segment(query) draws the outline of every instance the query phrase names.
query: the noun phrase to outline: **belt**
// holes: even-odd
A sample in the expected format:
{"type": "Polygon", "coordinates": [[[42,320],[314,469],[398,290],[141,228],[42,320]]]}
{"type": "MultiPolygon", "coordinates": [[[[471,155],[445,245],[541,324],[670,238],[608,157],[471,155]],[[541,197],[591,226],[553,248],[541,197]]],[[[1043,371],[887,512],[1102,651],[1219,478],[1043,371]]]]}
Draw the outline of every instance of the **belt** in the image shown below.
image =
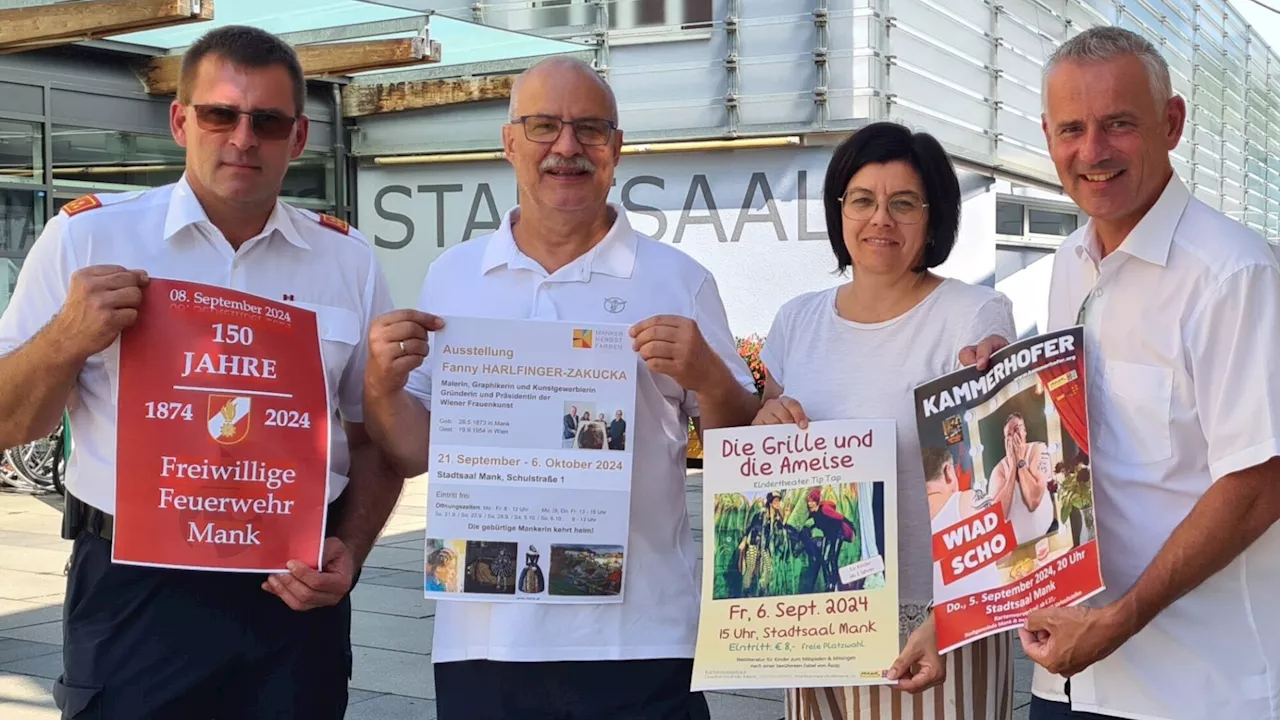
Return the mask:
{"type": "Polygon", "coordinates": [[[98,509],[91,506],[85,505],[85,516],[84,529],[91,534],[102,539],[110,540],[113,536],[114,520],[113,516],[98,509]]]}

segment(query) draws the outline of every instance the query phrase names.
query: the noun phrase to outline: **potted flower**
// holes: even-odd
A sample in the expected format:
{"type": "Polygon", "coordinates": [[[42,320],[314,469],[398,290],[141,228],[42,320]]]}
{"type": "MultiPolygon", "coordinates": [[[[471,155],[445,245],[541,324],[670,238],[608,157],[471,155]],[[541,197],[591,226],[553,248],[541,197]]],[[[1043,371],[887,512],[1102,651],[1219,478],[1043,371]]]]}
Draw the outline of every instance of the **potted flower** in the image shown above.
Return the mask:
{"type": "Polygon", "coordinates": [[[1075,547],[1095,537],[1091,477],[1091,470],[1087,464],[1088,457],[1081,453],[1067,461],[1059,464],[1055,467],[1055,478],[1050,484],[1050,491],[1057,494],[1060,522],[1070,525],[1075,547]]]}
{"type": "MultiPolygon", "coordinates": [[[[746,363],[753,376],[757,396],[763,396],[764,391],[766,370],[760,358],[760,354],[764,340],[754,333],[744,338],[736,338],[736,346],[739,354],[746,363]]],[[[692,466],[699,467],[705,452],[691,419],[688,428],[687,458],[692,466]]]]}

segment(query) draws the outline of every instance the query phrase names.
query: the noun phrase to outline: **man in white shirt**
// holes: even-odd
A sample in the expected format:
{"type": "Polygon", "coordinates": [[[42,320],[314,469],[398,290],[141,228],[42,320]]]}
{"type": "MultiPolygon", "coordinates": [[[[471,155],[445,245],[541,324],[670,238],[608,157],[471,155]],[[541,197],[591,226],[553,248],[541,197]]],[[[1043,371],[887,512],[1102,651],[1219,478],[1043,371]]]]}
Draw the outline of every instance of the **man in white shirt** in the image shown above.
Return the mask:
{"type": "MultiPolygon", "coordinates": [[[[349,589],[403,487],[363,430],[361,416],[367,330],[373,318],[392,307],[370,244],[341,220],[290,207],[276,200],[290,161],[302,153],[307,137],[303,72],[291,47],[272,35],[252,28],[223,27],[199,39],[187,52],[170,121],[175,140],[186,149],[186,170],[180,182],[144,192],[86,196],[69,204],[47,224],[26,260],[11,303],[0,321],[0,447],[23,443],[50,432],[68,406],[75,446],[67,469],[67,513],[63,532],[74,541],[64,611],[63,672],[52,690],[65,718],[247,718],[280,717],[339,720],[344,716],[352,666],[349,589]],[[137,321],[146,284],[159,277],[224,287],[307,308],[316,314],[330,413],[327,529],[321,569],[300,558],[286,575],[177,570],[112,563],[116,508],[117,402],[121,364],[119,334],[137,321]]],[[[310,458],[317,450],[301,446],[293,457],[310,458]]],[[[321,382],[301,391],[326,393],[321,382]]]]}
{"type": "Polygon", "coordinates": [[[503,127],[504,148],[516,174],[522,204],[508,212],[497,232],[452,247],[430,266],[416,310],[397,311],[375,321],[366,387],[366,413],[372,434],[408,477],[427,472],[432,384],[427,339],[447,315],[629,323],[638,355],[630,529],[624,603],[601,605],[553,605],[438,601],[433,654],[438,713],[441,720],[569,719],[692,720],[709,717],[705,699],[690,692],[699,592],[695,546],[685,505],[685,458],[689,417],[700,417],[701,428],[749,425],[759,406],[750,372],[738,354],[713,276],[684,253],[633,231],[621,206],[606,202],[623,141],[612,91],[589,66],[564,57],[541,61],[518,80],[512,92],[510,123],[503,127]]]}
{"type": "Polygon", "coordinates": [[[1081,606],[1034,612],[1020,633],[1027,654],[1036,662],[1032,719],[1103,717],[1193,720],[1208,718],[1255,719],[1280,717],[1280,619],[1272,609],[1280,590],[1280,457],[1280,366],[1272,357],[1280,346],[1280,265],[1261,237],[1196,199],[1173,171],[1168,155],[1179,143],[1187,108],[1172,92],[1167,65],[1151,44],[1127,30],[1099,26],[1065,42],[1046,65],[1044,129],[1063,187],[1092,219],[1065,242],[1056,255],[1050,292],[1049,329],[1084,324],[1088,368],[1089,444],[1105,591],[1081,606]]]}

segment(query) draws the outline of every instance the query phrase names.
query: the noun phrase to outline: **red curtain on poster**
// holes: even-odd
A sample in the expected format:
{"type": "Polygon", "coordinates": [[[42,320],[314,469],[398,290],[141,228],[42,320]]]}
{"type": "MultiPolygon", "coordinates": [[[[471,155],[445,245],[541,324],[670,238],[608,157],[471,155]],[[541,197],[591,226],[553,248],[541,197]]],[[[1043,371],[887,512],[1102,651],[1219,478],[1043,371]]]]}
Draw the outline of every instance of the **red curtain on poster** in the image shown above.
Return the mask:
{"type": "Polygon", "coordinates": [[[1077,363],[1065,363],[1039,371],[1038,375],[1052,401],[1061,421],[1062,426],[1085,454],[1089,454],[1087,417],[1086,408],[1085,378],[1081,369],[1079,377],[1069,380],[1059,380],[1062,385],[1055,386],[1054,381],[1065,375],[1077,372],[1077,363]]]}

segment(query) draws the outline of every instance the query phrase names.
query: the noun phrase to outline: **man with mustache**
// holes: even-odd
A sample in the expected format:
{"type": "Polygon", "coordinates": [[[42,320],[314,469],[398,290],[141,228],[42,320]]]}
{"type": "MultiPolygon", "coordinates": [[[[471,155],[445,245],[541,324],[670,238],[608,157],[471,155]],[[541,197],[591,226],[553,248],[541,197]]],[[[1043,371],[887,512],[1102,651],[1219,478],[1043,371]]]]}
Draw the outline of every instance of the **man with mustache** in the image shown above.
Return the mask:
{"type": "Polygon", "coordinates": [[[343,221],[288,206],[277,199],[289,162],[302,154],[308,136],[303,73],[293,49],[267,32],[230,25],[214,30],[193,44],[183,58],[179,89],[170,113],[173,138],[186,150],[185,173],[175,184],[141,192],[87,196],[71,203],[49,221],[26,260],[12,301],[0,321],[0,448],[30,441],[54,428],[68,405],[75,444],[67,475],[67,536],[74,541],[64,609],[63,671],[52,690],[64,718],[298,718],[340,720],[345,714],[352,663],[349,589],[403,487],[363,430],[361,413],[367,330],[373,317],[392,308],[386,286],[369,243],[343,221]],[[164,277],[232,288],[271,299],[304,302],[317,316],[331,411],[339,415],[330,424],[327,528],[322,567],[316,571],[299,559],[291,573],[278,576],[175,570],[112,563],[116,464],[116,391],[119,376],[118,335],[136,322],[148,277],[164,277]]]}
{"type": "MultiPolygon", "coordinates": [[[[1062,185],[1091,220],[1063,243],[1055,258],[1049,301],[1049,330],[1085,325],[1090,430],[1088,443],[1105,591],[1077,607],[1034,611],[1019,631],[1025,651],[1036,663],[1031,719],[1118,717],[1147,719],[1274,718],[1280,693],[1280,628],[1270,602],[1280,594],[1280,528],[1280,366],[1273,357],[1280,344],[1280,265],[1262,237],[1196,199],[1174,172],[1168,154],[1178,146],[1186,116],[1186,103],[1172,92],[1168,65],[1143,37],[1116,27],[1095,27],[1062,44],[1045,66],[1043,127],[1062,185]]],[[[960,360],[986,358],[995,344],[989,340],[960,360]]]]}
{"type": "Polygon", "coordinates": [[[696,552],[685,503],[687,426],[692,415],[706,428],[749,424],[758,408],[752,376],[738,353],[713,276],[686,254],[633,231],[623,208],[607,201],[622,144],[615,98],[607,84],[586,64],[558,56],[541,62],[518,78],[511,95],[510,120],[501,130],[507,159],[514,166],[521,204],[507,213],[498,231],[451,247],[430,266],[416,310],[396,311],[374,321],[366,386],[366,417],[374,437],[394,458],[403,476],[415,476],[428,471],[431,386],[427,339],[447,315],[631,323],[633,346],[638,352],[630,533],[623,604],[557,605],[438,601],[433,654],[438,713],[441,720],[504,720],[508,718],[574,718],[578,720],[703,720],[710,714],[702,695],[690,693],[698,604],[696,552]]]}

